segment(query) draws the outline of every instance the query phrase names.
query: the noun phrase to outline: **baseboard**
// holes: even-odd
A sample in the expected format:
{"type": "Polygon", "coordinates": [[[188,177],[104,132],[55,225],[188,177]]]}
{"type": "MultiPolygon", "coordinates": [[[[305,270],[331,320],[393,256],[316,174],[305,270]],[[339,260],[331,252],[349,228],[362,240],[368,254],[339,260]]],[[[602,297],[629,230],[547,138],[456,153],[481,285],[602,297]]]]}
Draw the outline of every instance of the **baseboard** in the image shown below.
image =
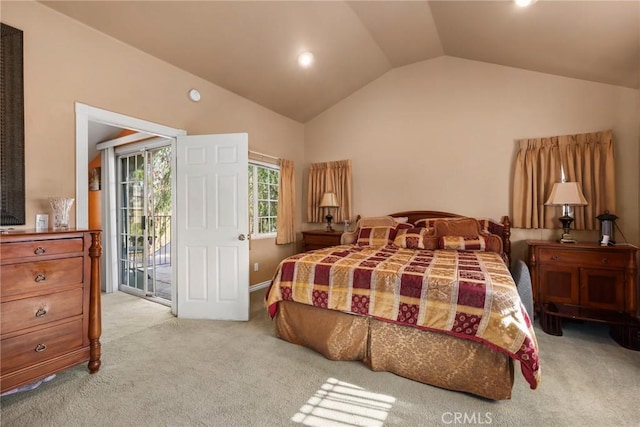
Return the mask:
{"type": "Polygon", "coordinates": [[[250,286],[250,292],[251,292],[266,288],[271,284],[271,281],[266,281],[264,282],[263,282],[253,285],[250,286]]]}

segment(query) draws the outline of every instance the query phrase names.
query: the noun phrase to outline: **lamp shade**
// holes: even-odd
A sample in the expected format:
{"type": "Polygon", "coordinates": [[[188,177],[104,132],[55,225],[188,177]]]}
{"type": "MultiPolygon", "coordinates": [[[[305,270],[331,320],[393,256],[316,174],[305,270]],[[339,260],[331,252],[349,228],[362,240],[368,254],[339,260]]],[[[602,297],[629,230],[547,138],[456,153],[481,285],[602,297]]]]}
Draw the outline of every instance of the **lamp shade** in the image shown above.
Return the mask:
{"type": "Polygon", "coordinates": [[[554,183],[549,197],[545,204],[546,205],[571,205],[569,206],[587,205],[588,203],[581,190],[579,183],[575,182],[564,182],[560,183],[554,183]]]}
{"type": "Polygon", "coordinates": [[[331,192],[325,192],[322,197],[319,207],[337,207],[339,206],[337,197],[335,193],[331,192]]]}

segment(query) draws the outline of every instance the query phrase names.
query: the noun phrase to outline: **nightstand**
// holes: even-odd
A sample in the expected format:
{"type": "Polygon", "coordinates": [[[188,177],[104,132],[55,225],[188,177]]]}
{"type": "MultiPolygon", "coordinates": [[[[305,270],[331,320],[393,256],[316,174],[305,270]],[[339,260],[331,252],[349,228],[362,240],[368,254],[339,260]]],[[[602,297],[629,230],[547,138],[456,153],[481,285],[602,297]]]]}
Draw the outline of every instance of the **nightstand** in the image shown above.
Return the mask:
{"type": "Polygon", "coordinates": [[[571,243],[563,244],[551,241],[528,241],[529,257],[535,308],[540,314],[541,328],[547,333],[554,335],[562,335],[561,320],[565,318],[599,322],[609,324],[612,337],[622,346],[640,351],[640,322],[637,317],[638,296],[636,285],[637,267],[636,256],[638,248],[630,245],[601,246],[595,243],[571,243]]]}
{"type": "Polygon", "coordinates": [[[341,231],[312,230],[302,231],[303,237],[303,251],[305,252],[311,250],[340,245],[340,239],[343,232],[341,231]]]}

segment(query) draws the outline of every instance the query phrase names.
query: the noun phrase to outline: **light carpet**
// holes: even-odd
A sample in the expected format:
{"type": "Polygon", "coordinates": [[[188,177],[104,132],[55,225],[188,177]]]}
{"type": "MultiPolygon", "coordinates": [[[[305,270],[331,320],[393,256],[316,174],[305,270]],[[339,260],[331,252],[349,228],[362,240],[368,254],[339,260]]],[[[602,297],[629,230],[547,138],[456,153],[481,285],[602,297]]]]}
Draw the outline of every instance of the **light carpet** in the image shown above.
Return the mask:
{"type": "Polygon", "coordinates": [[[285,425],[386,426],[487,425],[510,426],[637,426],[640,421],[637,407],[640,394],[640,353],[622,348],[609,338],[606,326],[581,323],[567,323],[563,337],[553,337],[536,328],[541,354],[542,382],[538,390],[530,390],[517,367],[512,400],[495,402],[418,383],[386,372],[373,372],[360,362],[333,362],[308,349],[287,343],[275,337],[273,326],[262,305],[264,290],[251,293],[251,320],[247,322],[204,321],[176,319],[171,316],[167,307],[121,293],[103,295],[102,366],[98,374],[89,375],[85,365],[70,369],[34,390],[3,397],[1,401],[1,426],[281,426],[285,425]]]}

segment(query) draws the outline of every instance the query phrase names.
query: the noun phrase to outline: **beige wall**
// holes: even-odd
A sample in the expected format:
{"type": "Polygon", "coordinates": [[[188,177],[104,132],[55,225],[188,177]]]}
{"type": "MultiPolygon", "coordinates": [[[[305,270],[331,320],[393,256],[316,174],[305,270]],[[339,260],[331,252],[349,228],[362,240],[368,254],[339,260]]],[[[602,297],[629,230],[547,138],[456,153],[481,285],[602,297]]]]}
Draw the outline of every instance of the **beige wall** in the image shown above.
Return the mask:
{"type": "MultiPolygon", "coordinates": [[[[595,131],[610,128],[614,130],[617,168],[617,206],[618,223],[633,244],[640,244],[638,188],[639,180],[639,147],[638,90],[594,83],[451,57],[441,57],[392,70],[305,125],[306,163],[342,159],[353,159],[354,214],[369,216],[414,209],[442,210],[474,216],[499,218],[510,213],[512,170],[517,139],[595,131]]],[[[558,234],[541,230],[513,230],[514,256],[524,256],[524,238],[549,238],[558,234]]],[[[577,238],[597,241],[597,236],[579,234],[577,238]]]]}
{"type": "MultiPolygon", "coordinates": [[[[248,132],[251,150],[291,159],[296,163],[297,204],[300,208],[296,229],[320,226],[302,223],[306,201],[303,180],[309,162],[352,158],[354,170],[354,214],[377,215],[401,210],[423,208],[498,218],[510,212],[510,186],[516,139],[541,136],[583,132],[612,128],[616,137],[619,223],[628,239],[636,244],[640,243],[639,186],[640,142],[640,91],[447,57],[426,61],[391,71],[304,126],[82,25],[36,2],[1,2],[2,21],[24,31],[25,55],[25,100],[27,227],[33,227],[35,213],[48,211],[47,196],[75,193],[75,163],[75,101],[185,130],[190,134],[248,132]],[[203,94],[200,103],[191,103],[185,94],[194,86],[203,94]]],[[[275,246],[272,239],[251,242],[251,284],[268,280],[278,261],[297,250],[300,245],[275,246]],[[260,263],[260,272],[253,273],[253,262],[260,263]]],[[[523,251],[523,238],[549,238],[551,232],[514,230],[514,252],[523,251]]]]}
{"type": "MultiPolygon", "coordinates": [[[[186,130],[190,134],[248,132],[250,149],[291,159],[299,166],[303,160],[303,125],[275,113],[221,88],[86,27],[38,3],[32,2],[1,2],[2,21],[24,31],[25,140],[27,228],[33,228],[35,213],[50,211],[47,200],[49,195],[75,195],[75,101],[168,126],[186,130]],[[202,93],[202,99],[198,104],[188,100],[187,91],[195,87],[202,93]]],[[[251,252],[251,263],[258,262],[265,271],[275,269],[274,258],[282,258],[295,252],[295,245],[273,246],[263,253],[251,252]]],[[[297,187],[301,188],[302,167],[298,167],[297,187]]]]}

